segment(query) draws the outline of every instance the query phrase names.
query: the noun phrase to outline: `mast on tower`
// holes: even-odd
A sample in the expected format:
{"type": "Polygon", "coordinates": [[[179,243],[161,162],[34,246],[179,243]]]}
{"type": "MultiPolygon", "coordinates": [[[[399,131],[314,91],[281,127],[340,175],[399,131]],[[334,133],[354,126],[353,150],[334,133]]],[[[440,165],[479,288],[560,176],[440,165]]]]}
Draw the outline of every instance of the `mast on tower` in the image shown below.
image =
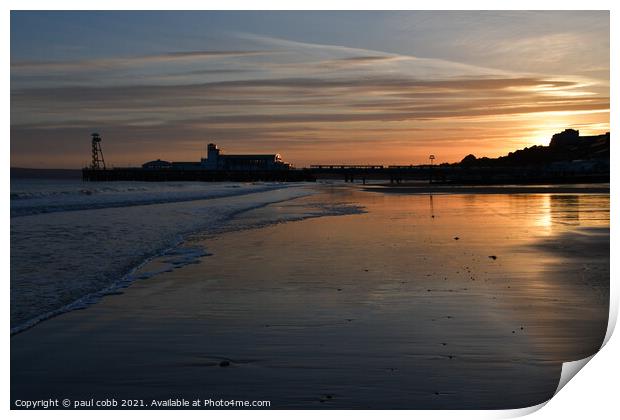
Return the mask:
{"type": "Polygon", "coordinates": [[[92,156],[91,169],[95,170],[106,169],[105,163],[101,146],[101,136],[97,133],[92,133],[92,156]]]}

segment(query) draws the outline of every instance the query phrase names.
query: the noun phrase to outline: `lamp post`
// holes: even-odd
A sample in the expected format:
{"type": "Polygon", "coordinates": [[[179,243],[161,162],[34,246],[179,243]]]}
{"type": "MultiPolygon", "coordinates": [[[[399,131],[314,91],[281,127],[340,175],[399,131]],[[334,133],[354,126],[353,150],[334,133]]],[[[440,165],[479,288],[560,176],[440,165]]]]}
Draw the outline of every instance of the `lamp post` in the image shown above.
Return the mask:
{"type": "Polygon", "coordinates": [[[432,171],[433,163],[435,159],[435,155],[431,154],[429,157],[430,162],[429,171],[429,183],[432,183],[432,171]]]}

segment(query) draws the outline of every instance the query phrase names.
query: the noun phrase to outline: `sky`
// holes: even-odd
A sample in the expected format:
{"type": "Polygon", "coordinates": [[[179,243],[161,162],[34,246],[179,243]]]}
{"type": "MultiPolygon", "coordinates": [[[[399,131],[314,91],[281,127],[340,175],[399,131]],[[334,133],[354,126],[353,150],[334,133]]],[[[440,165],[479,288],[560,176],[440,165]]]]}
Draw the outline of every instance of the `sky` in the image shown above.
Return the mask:
{"type": "Polygon", "coordinates": [[[427,164],[430,153],[436,155],[436,163],[460,161],[465,155],[496,157],[533,144],[547,145],[552,134],[573,127],[585,135],[609,132],[609,11],[525,11],[273,12],[145,12],[58,12],[12,11],[11,16],[11,166],[41,168],[79,168],[89,164],[91,132],[100,132],[105,160],[109,166],[139,165],[150,160],[197,161],[205,155],[208,142],[217,143],[224,153],[279,153],[298,168],[312,164],[427,164]]]}

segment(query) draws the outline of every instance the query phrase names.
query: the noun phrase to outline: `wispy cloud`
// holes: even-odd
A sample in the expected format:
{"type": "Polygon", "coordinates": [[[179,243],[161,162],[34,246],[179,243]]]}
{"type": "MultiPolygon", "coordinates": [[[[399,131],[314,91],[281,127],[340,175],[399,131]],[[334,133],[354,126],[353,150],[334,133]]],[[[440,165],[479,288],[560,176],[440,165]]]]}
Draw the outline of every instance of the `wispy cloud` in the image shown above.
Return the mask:
{"type": "Polygon", "coordinates": [[[185,85],[166,85],[25,89],[12,91],[13,108],[19,116],[22,110],[29,109],[31,114],[38,112],[43,119],[50,108],[55,109],[54,119],[58,120],[63,114],[73,120],[77,109],[83,115],[118,115],[116,119],[142,119],[145,114],[152,114],[165,121],[183,121],[189,115],[199,115],[202,122],[213,124],[256,124],[309,123],[318,125],[328,122],[381,121],[406,121],[459,118],[544,112],[577,112],[609,109],[609,98],[589,95],[548,95],[548,89],[570,90],[582,85],[575,81],[528,77],[522,78],[493,78],[437,80],[421,80],[402,78],[371,77],[363,79],[297,78],[249,79],[185,85]]]}
{"type": "Polygon", "coordinates": [[[184,51],[138,56],[103,58],[84,60],[60,61],[11,61],[11,70],[57,71],[59,70],[70,71],[88,70],[95,68],[103,68],[136,66],[140,65],[193,60],[200,60],[227,57],[240,57],[271,54],[273,52],[265,51],[184,51]]]}

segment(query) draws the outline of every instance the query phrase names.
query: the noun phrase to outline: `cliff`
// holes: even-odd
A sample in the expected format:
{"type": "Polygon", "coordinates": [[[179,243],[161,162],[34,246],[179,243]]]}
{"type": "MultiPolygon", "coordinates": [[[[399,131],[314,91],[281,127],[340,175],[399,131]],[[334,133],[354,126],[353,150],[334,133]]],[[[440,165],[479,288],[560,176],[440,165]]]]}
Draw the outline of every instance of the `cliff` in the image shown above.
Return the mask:
{"type": "Polygon", "coordinates": [[[474,166],[485,167],[500,166],[504,167],[511,166],[540,166],[553,164],[559,162],[586,161],[592,160],[601,161],[610,161],[610,133],[593,136],[580,136],[577,130],[568,129],[552,136],[549,146],[533,146],[518,150],[498,158],[477,158],[473,155],[466,156],[457,166],[469,167],[474,166]]]}

